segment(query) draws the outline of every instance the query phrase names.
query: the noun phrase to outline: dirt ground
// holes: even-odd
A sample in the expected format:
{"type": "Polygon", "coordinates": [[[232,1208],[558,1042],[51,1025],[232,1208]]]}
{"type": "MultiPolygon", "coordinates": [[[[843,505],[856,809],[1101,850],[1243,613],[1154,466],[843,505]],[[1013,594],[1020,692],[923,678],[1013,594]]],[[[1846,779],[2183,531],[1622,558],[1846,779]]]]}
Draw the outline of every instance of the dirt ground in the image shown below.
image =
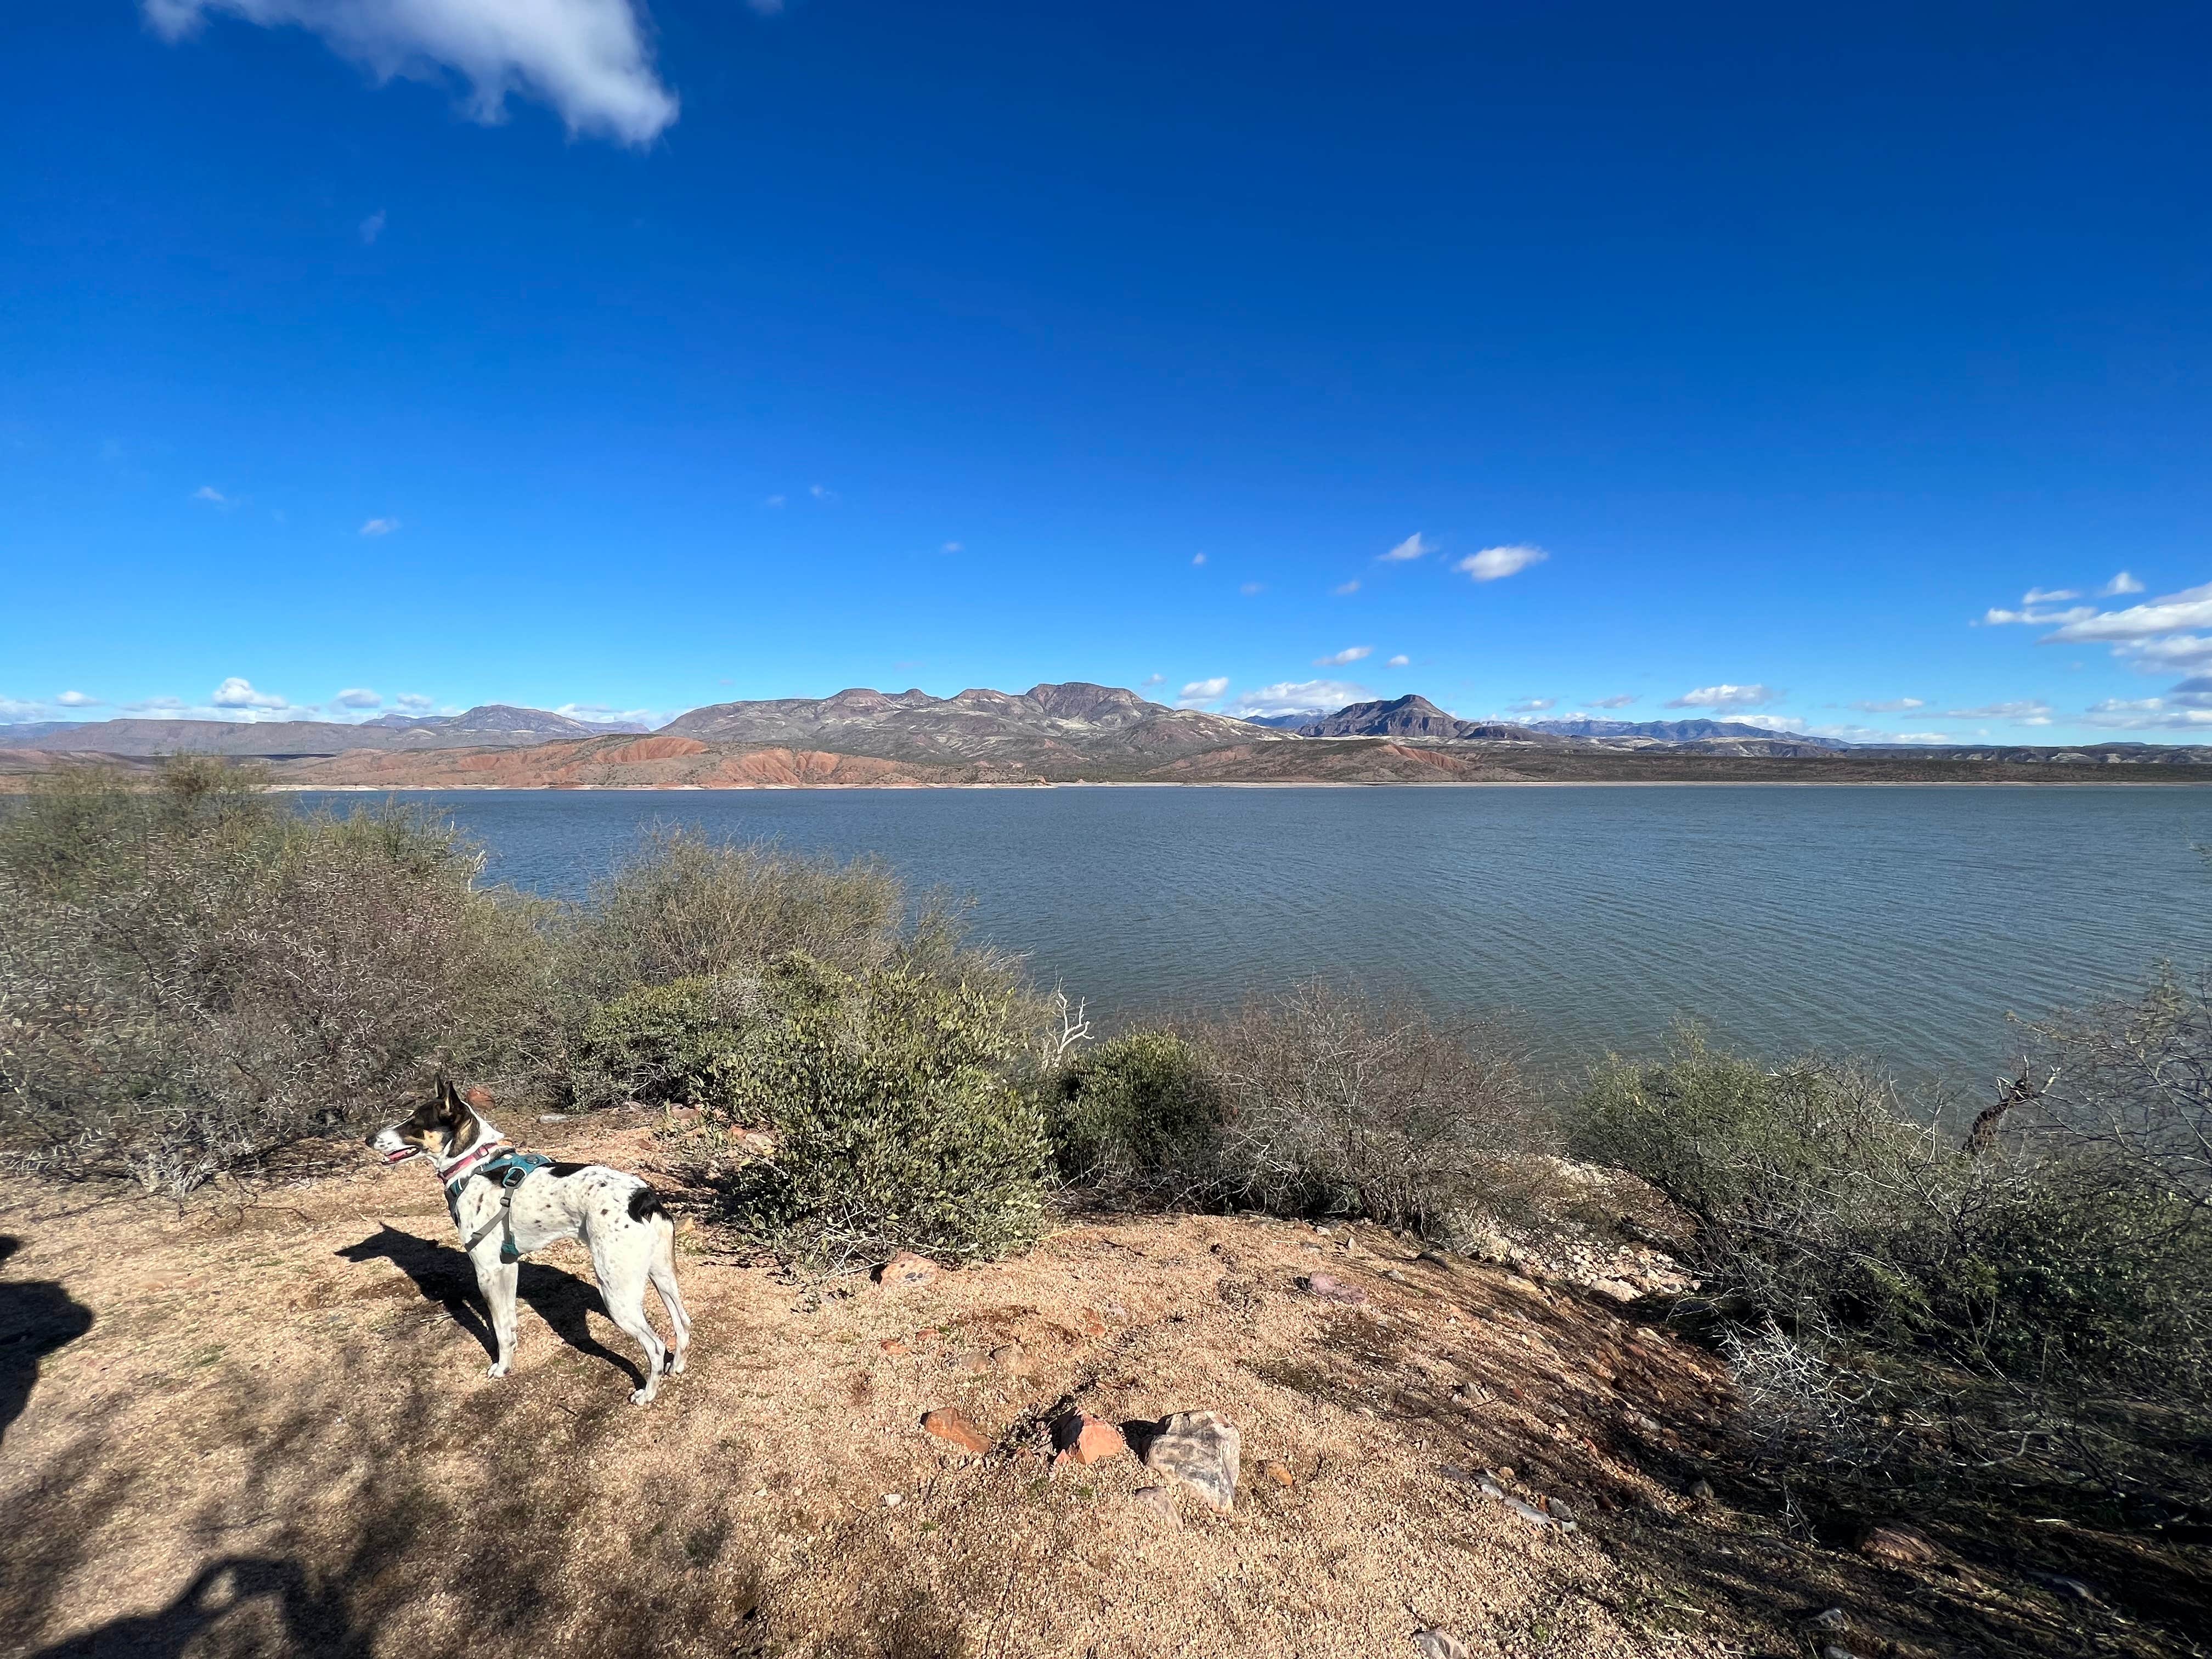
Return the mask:
{"type": "MultiPolygon", "coordinates": [[[[420,1168],[381,1169],[362,1158],[172,1205],[65,1188],[16,1188],[1,1207],[0,1437],[0,1654],[173,1656],[738,1655],[1010,1659],[1014,1656],[1414,1656],[1416,1631],[1441,1628],[1477,1656],[1899,1656],[2195,1652],[2184,1621],[2054,1593],[1931,1527],[1938,1559],[1894,1566],[1815,1545],[1729,1501],[1727,1376],[1714,1359],[1600,1294],[1472,1262],[1426,1261],[1391,1235],[1245,1217],[1073,1220],[1028,1256],[895,1291],[856,1279],[806,1285],[717,1252],[713,1230],[686,1224],[678,1268],[697,1328],[691,1366],[646,1408],[628,1404],[636,1357],[600,1311],[580,1248],[557,1246],[525,1265],[520,1355],[511,1378],[487,1380],[488,1335],[434,1182],[420,1168]],[[1240,1429],[1243,1468],[1233,1514],[1218,1516],[1128,1457],[1056,1466],[1039,1449],[1048,1422],[1073,1406],[1118,1423],[1210,1408],[1240,1429]],[[996,1444],[972,1456],[920,1429],[932,1409],[962,1411],[996,1444]],[[1356,1306],[1320,1301],[1299,1280],[1322,1271],[1365,1294],[1356,1306]],[[1486,1469],[1521,1510],[1480,1489],[1486,1469]]],[[[655,1171],[656,1142],[618,1118],[538,1127],[541,1149],[655,1171]]]]}

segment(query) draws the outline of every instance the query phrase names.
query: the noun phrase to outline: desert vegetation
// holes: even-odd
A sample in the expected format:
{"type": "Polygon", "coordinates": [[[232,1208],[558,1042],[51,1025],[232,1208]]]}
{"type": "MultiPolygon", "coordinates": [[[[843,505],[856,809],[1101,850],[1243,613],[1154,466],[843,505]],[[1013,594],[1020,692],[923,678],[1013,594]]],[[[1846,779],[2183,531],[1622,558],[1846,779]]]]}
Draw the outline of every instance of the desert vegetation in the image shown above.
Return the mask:
{"type": "Polygon", "coordinates": [[[1068,1206],[1358,1218],[1444,1250],[1469,1249],[1500,1218],[1538,1213],[1565,1155],[1640,1176],[1684,1218],[1669,1246],[1698,1278],[1698,1293],[1653,1310],[1723,1353],[1738,1380],[1747,1468],[1804,1515],[1954,1498],[2154,1527],[2201,1524],[2212,1483],[2212,985],[2165,971],[2138,996],[2023,1028],[2020,1074],[1990,1103],[1912,1095],[1866,1064],[1814,1055],[1774,1066],[1686,1030],[1663,1055],[1606,1058],[1571,1091],[1542,1086],[1499,1026],[1456,1024],[1322,982],[1293,987],[1220,1016],[1091,1037],[1079,1010],[1030,982],[1020,963],[966,939],[957,905],[907,893],[890,870],[661,834],[573,906],[487,886],[480,854],[444,823],[398,807],[298,813],[248,768],[179,759],[146,776],[58,770],[0,813],[0,1140],[16,1164],[52,1177],[120,1176],[174,1195],[284,1146],[386,1115],[440,1064],[487,1084],[523,1113],[642,1103],[678,1114],[724,1228],[797,1267],[850,1269],[910,1249],[956,1262],[1021,1249],[1068,1206]]]}

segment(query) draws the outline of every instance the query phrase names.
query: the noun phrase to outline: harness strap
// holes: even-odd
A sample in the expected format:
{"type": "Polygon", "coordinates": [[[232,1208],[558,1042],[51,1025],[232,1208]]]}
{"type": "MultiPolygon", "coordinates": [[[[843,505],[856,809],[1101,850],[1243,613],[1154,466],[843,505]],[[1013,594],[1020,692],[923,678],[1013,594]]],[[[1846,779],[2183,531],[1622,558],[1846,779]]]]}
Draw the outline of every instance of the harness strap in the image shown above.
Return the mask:
{"type": "Polygon", "coordinates": [[[501,1200],[498,1215],[490,1218],[465,1243],[465,1249],[470,1253],[498,1226],[504,1231],[500,1258],[504,1264],[518,1261],[524,1253],[516,1244],[512,1224],[512,1206],[515,1188],[535,1170],[550,1165],[555,1160],[544,1154],[520,1152],[511,1148],[489,1159],[447,1186],[448,1203],[458,1226],[459,1194],[469,1178],[490,1178],[495,1171],[501,1176],[501,1200]]]}

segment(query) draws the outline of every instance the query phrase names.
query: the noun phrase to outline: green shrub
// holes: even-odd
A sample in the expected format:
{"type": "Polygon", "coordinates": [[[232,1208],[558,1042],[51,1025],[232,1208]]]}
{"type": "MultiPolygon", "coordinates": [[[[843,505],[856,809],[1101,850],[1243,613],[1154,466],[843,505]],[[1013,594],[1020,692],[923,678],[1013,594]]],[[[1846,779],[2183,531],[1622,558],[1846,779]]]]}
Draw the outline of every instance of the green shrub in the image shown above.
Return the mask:
{"type": "Polygon", "coordinates": [[[1217,1138],[1221,1119],[1220,1089],[1209,1065],[1190,1042],[1167,1031],[1141,1031],[1111,1039],[1083,1054],[1054,1076],[1048,1098],[1048,1121],[1055,1164],[1063,1179],[1092,1185],[1105,1192],[1174,1199],[1210,1195],[1218,1184],[1217,1138]]]}
{"type": "Polygon", "coordinates": [[[775,1139],[772,1153],[740,1170],[729,1194],[736,1217],[790,1257],[830,1266],[880,1261],[902,1248],[943,1257],[992,1257],[1032,1239],[1041,1222],[1048,1142],[1036,1097],[1018,1081],[1024,1034],[1006,998],[894,965],[857,975],[797,956],[776,963],[762,980],[762,1012],[732,1069],[722,1109],[733,1121],[766,1127],[775,1139]]]}
{"type": "Polygon", "coordinates": [[[149,1186],[185,1190],[231,1162],[380,1111],[441,1054],[479,1078],[495,1079],[533,1066],[548,960],[532,909],[479,890],[480,855],[447,826],[401,809],[301,815],[264,793],[258,773],[197,757],[167,763],[152,781],[106,771],[63,772],[0,813],[0,1131],[17,1150],[63,1166],[132,1170],[149,1186]]]}
{"type": "Polygon", "coordinates": [[[752,982],[693,976],[659,985],[641,986],[592,1009],[580,1023],[570,1079],[572,1098],[586,1107],[629,1099],[653,1103],[710,1103],[723,1098],[743,1041],[742,1028],[752,982]]]}

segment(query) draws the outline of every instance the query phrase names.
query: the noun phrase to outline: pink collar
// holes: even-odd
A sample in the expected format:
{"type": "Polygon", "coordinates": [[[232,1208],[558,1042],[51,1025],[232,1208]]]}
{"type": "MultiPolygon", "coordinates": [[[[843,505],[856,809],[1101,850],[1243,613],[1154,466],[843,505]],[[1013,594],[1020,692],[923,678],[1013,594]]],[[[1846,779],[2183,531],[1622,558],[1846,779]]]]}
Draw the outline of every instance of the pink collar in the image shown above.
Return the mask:
{"type": "Polygon", "coordinates": [[[479,1144],[454,1162],[439,1166],[440,1179],[447,1184],[451,1185],[466,1177],[479,1164],[501,1150],[510,1146],[503,1139],[495,1138],[479,1144]]]}

